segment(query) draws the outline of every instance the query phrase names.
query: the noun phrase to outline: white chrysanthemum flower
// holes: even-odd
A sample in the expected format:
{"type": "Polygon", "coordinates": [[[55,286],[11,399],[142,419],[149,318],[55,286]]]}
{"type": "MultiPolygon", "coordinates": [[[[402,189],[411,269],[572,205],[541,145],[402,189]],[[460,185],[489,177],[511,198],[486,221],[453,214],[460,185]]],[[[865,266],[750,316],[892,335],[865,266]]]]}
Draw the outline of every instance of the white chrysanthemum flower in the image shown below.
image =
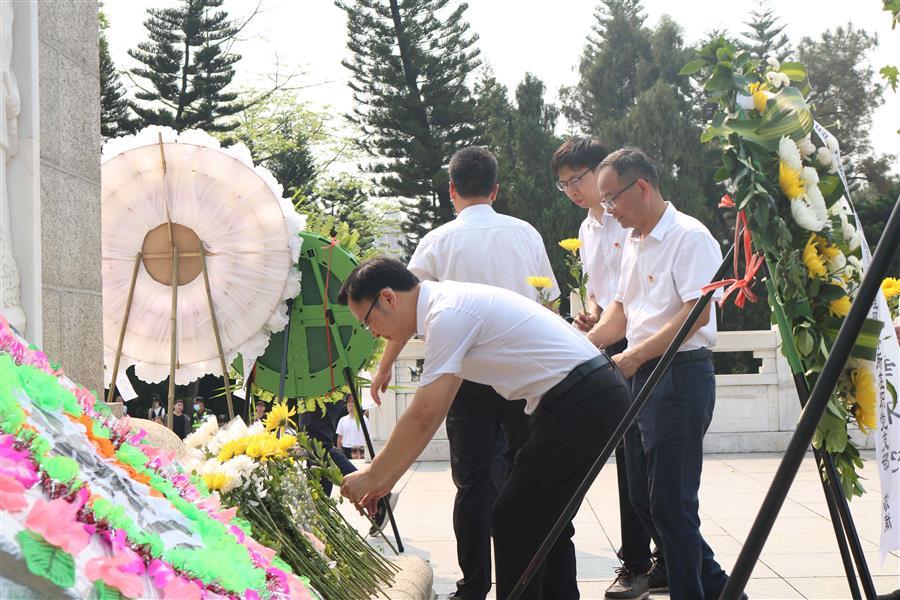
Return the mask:
{"type": "Polygon", "coordinates": [[[776,58],[772,56],[768,56],[766,59],[767,64],[772,68],[772,69],[777,71],[780,67],[780,63],[777,58],[776,58]]]}
{"type": "Polygon", "coordinates": [[[778,73],[774,71],[769,71],[771,72],[766,73],[766,78],[769,84],[773,89],[777,89],[780,85],[780,78],[778,77],[778,73]]]}
{"type": "Polygon", "coordinates": [[[739,107],[745,110],[753,110],[755,107],[754,101],[752,96],[739,92],[736,98],[736,102],[739,107]]]}
{"type": "Polygon", "coordinates": [[[833,160],[833,155],[831,151],[826,147],[820,147],[816,152],[816,159],[819,164],[823,167],[828,167],[832,166],[833,160]]]}
{"type": "Polygon", "coordinates": [[[226,493],[234,489],[240,485],[242,481],[242,477],[238,472],[227,469],[222,470],[224,471],[219,471],[226,475],[227,481],[221,489],[221,493],[226,493]]]}
{"type": "Polygon", "coordinates": [[[215,417],[211,415],[202,422],[198,429],[187,436],[184,440],[185,447],[193,448],[200,448],[208,442],[218,430],[218,424],[215,417]]]}
{"type": "Polygon", "coordinates": [[[787,87],[791,85],[790,79],[787,74],[783,73],[778,73],[779,80],[781,84],[783,87],[787,87]]]}
{"type": "Polygon", "coordinates": [[[839,200],[833,203],[829,210],[829,215],[831,216],[848,215],[852,212],[848,203],[846,197],[842,196],[839,200]]]}
{"type": "Polygon", "coordinates": [[[803,158],[805,159],[809,158],[812,154],[816,152],[816,147],[812,142],[809,135],[808,135],[796,142],[799,150],[803,158]]]}
{"type": "Polygon", "coordinates": [[[826,144],[829,149],[834,153],[838,153],[840,149],[839,144],[835,137],[830,135],[826,137],[826,144]]]}
{"type": "Polygon", "coordinates": [[[249,435],[254,435],[265,432],[265,424],[261,420],[255,422],[247,428],[246,435],[251,436],[249,435]]]}
{"type": "Polygon", "coordinates": [[[853,255],[846,256],[847,268],[852,270],[856,274],[862,272],[862,261],[857,257],[853,255]]]}
{"type": "Polygon", "coordinates": [[[829,273],[835,273],[840,271],[845,268],[847,264],[847,260],[844,254],[838,250],[838,252],[832,257],[828,259],[827,264],[827,269],[829,273]]]}
{"type": "Polygon", "coordinates": [[[243,475],[249,476],[256,467],[258,463],[248,456],[244,455],[239,455],[229,460],[225,463],[226,467],[235,471],[243,475]]]}
{"type": "Polygon", "coordinates": [[[806,187],[817,186],[819,179],[817,171],[811,167],[803,167],[801,174],[801,179],[806,187]]]}
{"type": "Polygon", "coordinates": [[[783,136],[779,142],[778,154],[780,159],[786,163],[793,171],[801,172],[803,168],[801,155],[796,143],[790,137],[783,136]]]}
{"type": "Polygon", "coordinates": [[[819,204],[818,199],[822,199],[820,192],[817,199],[809,197],[809,193],[805,196],[795,199],[790,202],[792,216],[799,226],[810,231],[818,232],[825,228],[829,223],[827,215],[827,211],[824,205],[824,199],[819,204]]]}

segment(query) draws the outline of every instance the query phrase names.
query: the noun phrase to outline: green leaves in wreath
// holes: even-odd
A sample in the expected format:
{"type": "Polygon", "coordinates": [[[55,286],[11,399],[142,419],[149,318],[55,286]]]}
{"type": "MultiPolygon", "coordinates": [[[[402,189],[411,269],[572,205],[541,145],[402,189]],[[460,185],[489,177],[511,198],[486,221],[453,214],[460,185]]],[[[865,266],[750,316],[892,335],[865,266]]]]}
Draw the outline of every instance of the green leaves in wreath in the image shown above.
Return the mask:
{"type": "Polygon", "coordinates": [[[50,544],[41,536],[27,529],[19,532],[16,536],[29,571],[36,575],[44,577],[60,587],[67,588],[73,586],[75,582],[74,558],[71,554],[57,547],[50,544]]]}
{"type": "Polygon", "coordinates": [[[98,580],[94,582],[94,586],[92,590],[91,599],[94,600],[122,600],[124,598],[120,592],[114,588],[108,586],[102,581],[98,580]]]}

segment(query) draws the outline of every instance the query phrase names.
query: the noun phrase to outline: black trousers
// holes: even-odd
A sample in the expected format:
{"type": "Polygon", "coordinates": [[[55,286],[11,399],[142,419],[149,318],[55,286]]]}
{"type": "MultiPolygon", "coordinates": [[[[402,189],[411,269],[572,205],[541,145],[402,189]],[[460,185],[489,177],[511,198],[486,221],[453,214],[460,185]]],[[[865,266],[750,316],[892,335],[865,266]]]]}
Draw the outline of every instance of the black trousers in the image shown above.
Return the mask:
{"type": "MultiPolygon", "coordinates": [[[[495,552],[498,600],[507,598],[521,575],[585,477],[602,449],[620,423],[632,400],[627,382],[615,365],[607,364],[592,372],[561,396],[551,398],[549,391],[531,418],[530,436],[516,456],[514,466],[495,505],[492,520],[495,552]]],[[[568,600],[579,598],[576,575],[576,560],[573,542],[574,528],[570,521],[522,596],[529,599],[568,600]]]]}
{"type": "Polygon", "coordinates": [[[512,467],[514,457],[528,435],[528,416],[524,414],[525,400],[509,401],[502,397],[490,386],[467,381],[463,381],[448,413],[446,424],[451,460],[451,473],[457,491],[454,503],[453,522],[457,545],[458,562],[463,576],[457,583],[457,594],[468,600],[483,600],[492,586],[490,514],[506,475],[512,467]],[[497,468],[497,448],[504,445],[500,433],[501,427],[505,433],[506,441],[503,456],[507,465],[497,468]]]}

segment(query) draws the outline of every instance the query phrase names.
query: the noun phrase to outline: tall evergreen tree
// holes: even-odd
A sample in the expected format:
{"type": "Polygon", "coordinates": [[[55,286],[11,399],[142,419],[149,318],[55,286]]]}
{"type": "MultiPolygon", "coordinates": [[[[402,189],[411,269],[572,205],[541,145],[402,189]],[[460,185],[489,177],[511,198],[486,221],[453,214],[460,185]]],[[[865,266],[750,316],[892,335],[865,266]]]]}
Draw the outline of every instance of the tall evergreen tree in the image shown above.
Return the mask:
{"type": "Polygon", "coordinates": [[[460,3],[453,9],[451,0],[357,0],[346,2],[339,0],[336,4],[346,12],[348,19],[348,47],[353,56],[342,63],[354,74],[350,84],[356,105],[348,119],[362,130],[358,145],[373,160],[369,170],[377,175],[378,193],[383,196],[400,198],[408,219],[402,226],[408,237],[403,249],[411,253],[422,235],[435,226],[452,219],[453,213],[445,167],[454,151],[478,139],[474,116],[474,102],[469,86],[469,74],[479,66],[479,52],[474,45],[477,39],[463,18],[468,4],[460,3]]]}
{"type": "Polygon", "coordinates": [[[755,57],[761,59],[773,57],[781,61],[785,60],[792,53],[788,38],[784,32],[785,26],[775,14],[772,9],[763,3],[759,9],[753,11],[749,20],[743,24],[749,29],[742,33],[743,40],[739,44],[755,57]]]}
{"type": "Polygon", "coordinates": [[[120,77],[110,56],[108,42],[105,32],[109,25],[108,19],[101,8],[99,15],[100,22],[99,45],[99,66],[101,111],[100,115],[101,135],[104,140],[121,135],[135,132],[135,121],[130,116],[130,109],[120,77]]]}
{"type": "Polygon", "coordinates": [[[878,45],[877,36],[849,25],[827,30],[816,40],[806,37],[798,44],[798,59],[807,66],[812,89],[808,99],[814,106],[816,119],[830,130],[840,141],[842,154],[860,163],[871,154],[870,132],[874,110],[884,102],[882,85],[874,78],[874,70],[869,59],[870,54],[878,45]]]}
{"type": "Polygon", "coordinates": [[[135,95],[141,102],[132,102],[132,108],[140,118],[142,126],[154,124],[170,126],[176,129],[198,128],[210,131],[227,131],[236,126],[235,120],[224,120],[243,109],[236,93],[225,91],[235,73],[233,66],[242,57],[226,50],[227,45],[237,33],[238,29],[223,10],[216,10],[225,0],[181,0],[179,7],[148,10],[149,17],[144,23],[150,39],[129,50],[129,55],[143,65],[132,69],[131,74],[146,81],[147,85],[138,84],[139,90],[135,95]]]}

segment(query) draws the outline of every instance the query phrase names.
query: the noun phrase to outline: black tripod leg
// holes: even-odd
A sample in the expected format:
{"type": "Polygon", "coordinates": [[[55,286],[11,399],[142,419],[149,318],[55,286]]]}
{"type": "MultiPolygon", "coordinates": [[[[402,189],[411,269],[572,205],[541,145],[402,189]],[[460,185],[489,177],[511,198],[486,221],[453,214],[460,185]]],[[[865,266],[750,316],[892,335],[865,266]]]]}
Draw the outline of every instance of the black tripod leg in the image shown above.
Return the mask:
{"type": "MultiPolygon", "coordinates": [[[[375,455],[374,447],[368,429],[366,425],[361,403],[358,397],[353,375],[349,368],[345,366],[344,371],[345,381],[350,391],[350,394],[357,412],[360,417],[360,423],[370,455],[373,459],[375,455]]],[[[397,545],[399,553],[404,552],[404,547],[402,543],[390,503],[385,499],[383,499],[387,513],[397,545]]]]}

